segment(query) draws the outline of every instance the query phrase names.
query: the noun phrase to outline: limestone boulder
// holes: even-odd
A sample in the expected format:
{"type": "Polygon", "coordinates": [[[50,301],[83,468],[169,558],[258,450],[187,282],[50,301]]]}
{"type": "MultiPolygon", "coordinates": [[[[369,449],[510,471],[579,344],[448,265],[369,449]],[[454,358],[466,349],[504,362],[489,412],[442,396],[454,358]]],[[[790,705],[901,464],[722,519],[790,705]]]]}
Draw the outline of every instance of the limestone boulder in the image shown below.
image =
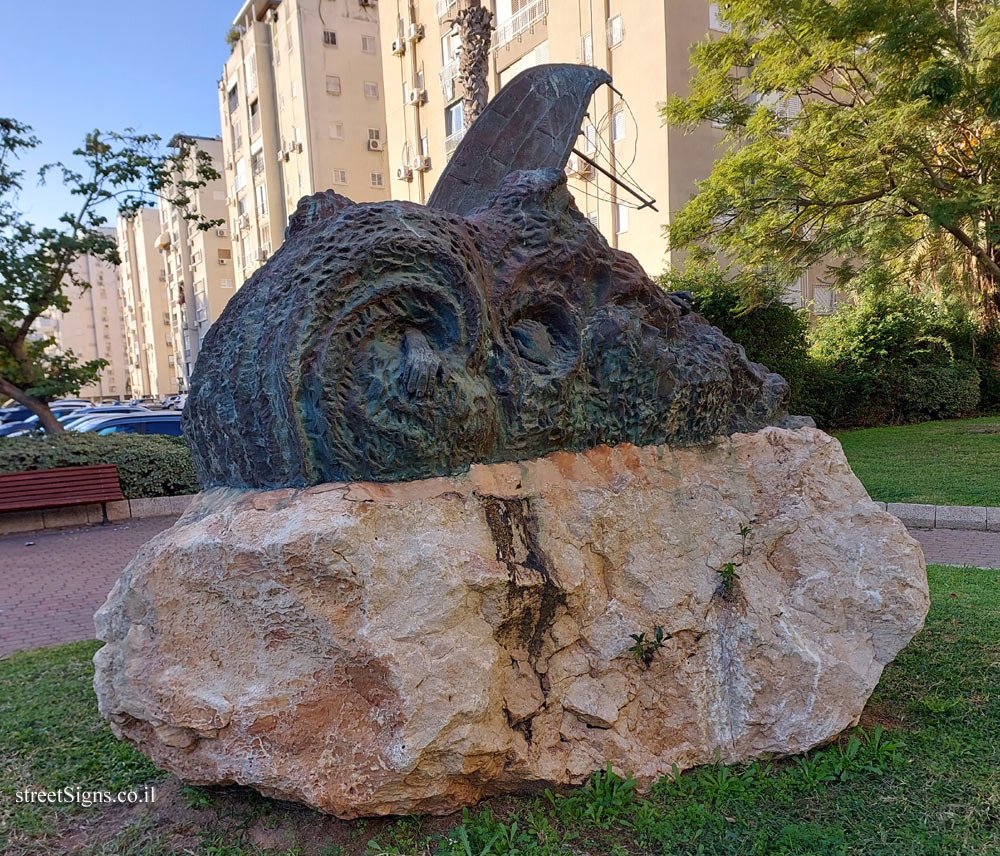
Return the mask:
{"type": "Polygon", "coordinates": [[[220,489],[204,493],[178,523],[141,548],[95,618],[104,647],[95,655],[99,708],[118,734],[186,781],[202,784],[240,783],[344,817],[417,812],[447,813],[491,794],[579,783],[608,762],[646,784],[677,767],[805,751],[855,723],[886,665],[921,628],[929,603],[922,552],[897,519],[879,509],[852,473],[836,440],[813,428],[737,434],[698,448],[620,445],[514,463],[475,466],[464,476],[390,484],[350,483],[263,492],[220,489]],[[657,626],[664,630],[662,646],[641,655],[632,634],[654,641],[657,626]]]}

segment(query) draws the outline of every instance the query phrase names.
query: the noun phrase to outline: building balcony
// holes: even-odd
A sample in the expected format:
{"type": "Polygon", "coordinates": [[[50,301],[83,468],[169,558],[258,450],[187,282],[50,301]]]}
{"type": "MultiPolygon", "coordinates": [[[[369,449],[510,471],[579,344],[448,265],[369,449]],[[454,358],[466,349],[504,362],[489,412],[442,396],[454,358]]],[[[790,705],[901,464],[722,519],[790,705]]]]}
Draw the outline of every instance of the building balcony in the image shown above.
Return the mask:
{"type": "Polygon", "coordinates": [[[444,141],[445,154],[450,157],[466,134],[466,128],[463,128],[446,137],[444,141]]]}
{"type": "Polygon", "coordinates": [[[437,17],[440,20],[446,17],[452,10],[456,8],[458,4],[458,0],[436,0],[435,4],[437,17]]]}
{"type": "Polygon", "coordinates": [[[495,30],[494,37],[494,48],[495,52],[508,45],[524,33],[545,20],[548,14],[549,8],[549,0],[534,0],[530,4],[515,14],[495,30]]]}
{"type": "Polygon", "coordinates": [[[456,89],[456,85],[459,69],[459,64],[458,59],[453,59],[442,67],[439,73],[439,79],[446,103],[452,101],[455,97],[456,89]]]}

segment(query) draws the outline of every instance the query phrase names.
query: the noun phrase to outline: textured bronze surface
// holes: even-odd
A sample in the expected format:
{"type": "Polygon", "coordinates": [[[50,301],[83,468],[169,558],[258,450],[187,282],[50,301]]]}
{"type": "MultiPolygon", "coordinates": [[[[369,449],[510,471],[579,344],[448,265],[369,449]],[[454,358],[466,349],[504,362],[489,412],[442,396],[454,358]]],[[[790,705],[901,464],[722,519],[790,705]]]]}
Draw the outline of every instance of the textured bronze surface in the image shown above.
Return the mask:
{"type": "Polygon", "coordinates": [[[467,218],[406,202],[353,204],[329,191],[302,201],[282,247],[234,296],[203,342],[185,413],[185,427],[203,484],[263,488],[348,480],[391,481],[457,473],[472,463],[531,458],[559,449],[578,450],[609,442],[699,444],[721,434],[757,429],[782,417],[788,384],[747,360],[741,348],[650,281],[632,255],[611,249],[596,228],[576,209],[561,170],[545,169],[510,174],[484,208],[467,218]]]}

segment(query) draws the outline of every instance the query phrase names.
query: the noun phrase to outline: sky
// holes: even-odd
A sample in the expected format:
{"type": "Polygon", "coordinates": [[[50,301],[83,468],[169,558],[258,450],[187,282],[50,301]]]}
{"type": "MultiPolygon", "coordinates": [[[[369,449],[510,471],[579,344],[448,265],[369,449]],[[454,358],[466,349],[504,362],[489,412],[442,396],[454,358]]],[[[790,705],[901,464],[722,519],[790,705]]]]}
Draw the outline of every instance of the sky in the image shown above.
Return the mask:
{"type": "MultiPolygon", "coordinates": [[[[4,2],[0,57],[0,115],[29,124],[43,144],[21,157],[20,168],[26,171],[18,204],[28,220],[40,226],[57,224],[58,215],[72,208],[72,197],[53,177],[44,187],[37,186],[37,170],[43,164],[59,160],[72,162],[71,152],[93,128],[121,131],[129,127],[143,133],[157,134],[167,142],[177,132],[205,136],[220,135],[217,83],[229,51],[224,37],[239,9],[240,0],[97,0],[87,3],[52,0],[40,2],[4,2]]],[[[113,221],[114,211],[102,212],[113,221]]]]}

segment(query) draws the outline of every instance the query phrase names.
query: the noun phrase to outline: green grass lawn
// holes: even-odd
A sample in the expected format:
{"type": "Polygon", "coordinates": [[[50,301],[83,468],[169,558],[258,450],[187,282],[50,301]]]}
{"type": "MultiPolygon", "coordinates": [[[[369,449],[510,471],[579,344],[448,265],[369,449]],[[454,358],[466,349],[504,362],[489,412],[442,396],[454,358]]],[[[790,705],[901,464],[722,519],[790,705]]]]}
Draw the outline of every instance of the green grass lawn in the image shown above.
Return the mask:
{"type": "Polygon", "coordinates": [[[614,775],[597,775],[584,787],[563,795],[497,799],[452,818],[410,818],[345,822],[239,789],[191,789],[157,773],[142,756],[114,739],[98,716],[90,689],[92,642],[22,653],[0,662],[0,851],[10,856],[32,856],[68,852],[126,856],[279,854],[370,856],[377,854],[440,854],[444,856],[670,855],[857,856],[971,856],[1000,853],[1000,574],[933,566],[929,571],[933,603],[926,628],[886,671],[866,711],[861,728],[832,745],[795,758],[736,767],[711,766],[664,779],[644,796],[614,775]],[[13,791],[24,786],[48,788],[79,784],[92,788],[117,789],[140,785],[157,776],[166,797],[149,806],[117,811],[107,808],[27,807],[14,803],[13,791]]]}
{"type": "Polygon", "coordinates": [[[1000,506],[1000,417],[985,417],[976,419],[930,422],[910,425],[848,431],[837,434],[851,466],[874,500],[889,502],[906,502],[951,505],[1000,506]]]}

